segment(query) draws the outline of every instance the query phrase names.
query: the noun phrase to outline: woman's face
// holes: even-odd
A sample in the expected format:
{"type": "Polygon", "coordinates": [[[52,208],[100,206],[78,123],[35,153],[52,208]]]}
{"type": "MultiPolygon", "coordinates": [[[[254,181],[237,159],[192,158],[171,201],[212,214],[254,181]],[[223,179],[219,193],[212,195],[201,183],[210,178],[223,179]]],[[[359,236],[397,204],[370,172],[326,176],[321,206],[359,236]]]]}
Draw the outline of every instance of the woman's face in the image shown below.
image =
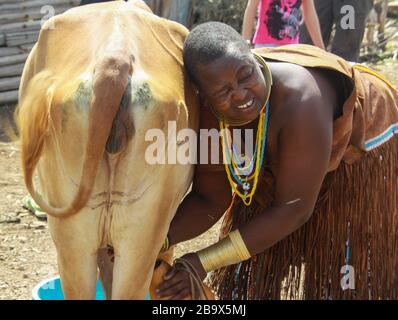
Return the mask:
{"type": "Polygon", "coordinates": [[[251,122],[257,118],[266,101],[266,87],[264,77],[258,64],[251,53],[243,54],[228,54],[212,62],[205,64],[198,64],[196,67],[196,79],[198,83],[201,95],[209,106],[213,108],[215,112],[227,121],[233,122],[251,122]]]}

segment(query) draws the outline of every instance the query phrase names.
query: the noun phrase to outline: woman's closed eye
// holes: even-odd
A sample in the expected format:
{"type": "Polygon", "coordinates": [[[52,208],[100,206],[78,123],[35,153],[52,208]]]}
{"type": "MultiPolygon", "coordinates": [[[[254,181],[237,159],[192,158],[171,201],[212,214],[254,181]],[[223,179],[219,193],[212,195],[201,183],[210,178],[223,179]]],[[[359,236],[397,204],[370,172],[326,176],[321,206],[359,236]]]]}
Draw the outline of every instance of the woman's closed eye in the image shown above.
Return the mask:
{"type": "Polygon", "coordinates": [[[214,95],[214,98],[218,99],[222,99],[227,97],[229,94],[231,90],[232,89],[225,87],[227,88],[225,88],[218,92],[214,95]]]}
{"type": "Polygon", "coordinates": [[[253,69],[251,69],[251,70],[242,74],[239,80],[240,83],[249,81],[250,80],[251,80],[253,73],[253,69]]]}

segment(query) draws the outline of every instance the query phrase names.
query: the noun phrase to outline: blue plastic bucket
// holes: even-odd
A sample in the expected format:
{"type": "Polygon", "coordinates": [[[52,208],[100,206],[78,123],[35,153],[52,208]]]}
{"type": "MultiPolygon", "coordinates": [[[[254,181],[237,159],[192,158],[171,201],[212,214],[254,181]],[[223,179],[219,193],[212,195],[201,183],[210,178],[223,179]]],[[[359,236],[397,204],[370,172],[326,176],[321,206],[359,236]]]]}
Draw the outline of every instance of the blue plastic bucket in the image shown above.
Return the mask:
{"type": "MultiPolygon", "coordinates": [[[[64,297],[61,285],[60,276],[55,276],[55,277],[43,280],[37,285],[36,285],[32,291],[32,296],[33,300],[64,300],[64,297]]],[[[104,291],[103,293],[102,285],[98,279],[96,286],[96,300],[105,300],[104,291]]]]}
{"type": "MultiPolygon", "coordinates": [[[[60,276],[56,276],[51,278],[43,280],[37,285],[36,285],[32,291],[32,296],[33,300],[64,300],[64,297],[61,285],[60,276]]],[[[103,289],[99,279],[98,278],[96,285],[96,300],[105,300],[103,289]]],[[[146,297],[146,300],[150,300],[149,293],[146,297]]]]}

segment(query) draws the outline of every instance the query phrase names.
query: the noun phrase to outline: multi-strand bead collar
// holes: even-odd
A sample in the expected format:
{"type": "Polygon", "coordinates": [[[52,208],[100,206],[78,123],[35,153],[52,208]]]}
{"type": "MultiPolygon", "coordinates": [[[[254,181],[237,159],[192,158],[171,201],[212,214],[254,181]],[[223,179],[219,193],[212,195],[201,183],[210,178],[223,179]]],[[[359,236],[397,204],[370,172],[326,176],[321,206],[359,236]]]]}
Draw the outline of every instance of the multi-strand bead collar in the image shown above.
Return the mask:
{"type": "Polygon", "coordinates": [[[267,91],[266,102],[260,113],[256,138],[255,150],[253,156],[246,166],[245,160],[242,164],[236,153],[236,151],[232,140],[230,136],[229,127],[234,126],[243,125],[247,123],[233,123],[219,118],[221,134],[222,147],[226,172],[230,183],[234,191],[242,200],[246,206],[250,205],[258,185],[259,177],[264,157],[266,145],[267,128],[269,113],[269,99],[271,91],[272,81],[271,73],[266,63],[263,58],[255,54],[257,61],[262,65],[267,91]]]}

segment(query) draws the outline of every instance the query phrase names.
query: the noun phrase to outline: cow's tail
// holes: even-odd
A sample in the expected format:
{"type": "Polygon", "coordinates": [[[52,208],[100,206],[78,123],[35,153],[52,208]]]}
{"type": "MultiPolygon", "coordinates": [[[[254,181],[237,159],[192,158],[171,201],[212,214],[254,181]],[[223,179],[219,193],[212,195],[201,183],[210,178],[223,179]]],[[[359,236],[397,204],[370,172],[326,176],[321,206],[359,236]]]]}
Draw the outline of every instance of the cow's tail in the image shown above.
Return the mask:
{"type": "Polygon", "coordinates": [[[22,164],[26,186],[32,197],[44,212],[52,216],[62,218],[70,216],[81,210],[87,202],[91,194],[98,169],[113,122],[128,84],[128,77],[132,70],[131,59],[127,58],[119,58],[114,55],[104,56],[96,65],[93,76],[93,96],[90,107],[87,143],[82,172],[78,189],[71,203],[61,208],[54,207],[44,201],[34,188],[33,179],[33,174],[42,153],[45,137],[48,131],[52,102],[57,89],[52,76],[47,72],[41,72],[32,79],[28,88],[24,99],[16,114],[20,130],[22,164]]]}

